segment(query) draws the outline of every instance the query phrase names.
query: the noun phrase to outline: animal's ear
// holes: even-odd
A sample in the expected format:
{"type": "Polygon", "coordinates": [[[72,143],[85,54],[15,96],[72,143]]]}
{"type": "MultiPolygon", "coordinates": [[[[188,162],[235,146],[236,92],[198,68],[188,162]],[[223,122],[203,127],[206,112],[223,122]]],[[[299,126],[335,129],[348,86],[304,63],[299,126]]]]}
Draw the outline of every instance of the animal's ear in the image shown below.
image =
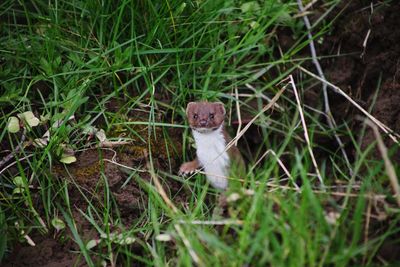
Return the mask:
{"type": "Polygon", "coordinates": [[[186,114],[189,114],[189,111],[193,108],[196,103],[194,102],[189,102],[187,105],[186,110],[186,114]]]}
{"type": "Polygon", "coordinates": [[[225,116],[226,112],[224,105],[222,102],[216,102],[214,103],[216,106],[216,110],[225,116]]]}

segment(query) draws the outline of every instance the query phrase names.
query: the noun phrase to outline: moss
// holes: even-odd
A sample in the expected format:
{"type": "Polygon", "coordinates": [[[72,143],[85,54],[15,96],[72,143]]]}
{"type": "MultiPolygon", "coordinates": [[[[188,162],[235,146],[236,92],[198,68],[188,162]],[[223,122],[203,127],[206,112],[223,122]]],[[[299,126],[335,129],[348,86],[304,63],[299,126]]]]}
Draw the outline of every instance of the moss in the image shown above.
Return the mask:
{"type": "MultiPolygon", "coordinates": [[[[80,184],[88,184],[92,185],[96,183],[100,175],[100,162],[98,161],[93,162],[93,163],[86,166],[75,165],[71,165],[67,166],[72,177],[80,184]]],[[[63,166],[59,165],[55,165],[52,169],[52,172],[58,177],[64,177],[68,179],[69,175],[65,170],[63,166]]],[[[79,161],[79,156],[78,159],[79,161]]]]}
{"type": "Polygon", "coordinates": [[[100,162],[98,161],[94,163],[88,166],[87,166],[76,168],[73,169],[72,173],[75,178],[78,182],[82,182],[84,183],[95,178],[99,178],[100,172],[100,162]]]}
{"type": "Polygon", "coordinates": [[[139,160],[144,159],[144,152],[147,148],[146,146],[132,145],[125,145],[123,149],[123,152],[127,154],[131,157],[131,159],[136,161],[139,160]]]}
{"type": "Polygon", "coordinates": [[[161,127],[156,127],[155,130],[151,129],[150,135],[150,139],[148,138],[149,126],[147,125],[132,125],[127,125],[125,130],[121,129],[120,125],[111,131],[110,136],[119,137],[121,136],[121,133],[128,134],[128,135],[124,137],[128,137],[134,141],[131,145],[125,145],[121,151],[128,153],[136,161],[144,159],[144,151],[149,149],[148,141],[151,145],[151,153],[153,157],[165,160],[170,159],[172,160],[176,157],[181,154],[181,147],[180,134],[177,130],[173,129],[167,129],[167,133],[164,133],[164,129],[161,127]],[[138,135],[142,137],[142,139],[139,138],[138,135]]]}

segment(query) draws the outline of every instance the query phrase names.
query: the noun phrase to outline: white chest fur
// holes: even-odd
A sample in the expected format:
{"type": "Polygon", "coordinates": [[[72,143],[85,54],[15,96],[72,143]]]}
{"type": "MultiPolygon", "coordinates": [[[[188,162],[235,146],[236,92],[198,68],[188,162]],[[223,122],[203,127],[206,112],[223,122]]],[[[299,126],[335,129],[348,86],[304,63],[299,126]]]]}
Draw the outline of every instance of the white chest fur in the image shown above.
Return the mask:
{"type": "Polygon", "coordinates": [[[197,157],[206,174],[207,178],[214,187],[221,189],[226,189],[228,182],[227,178],[229,165],[229,158],[228,154],[225,150],[226,142],[223,132],[222,125],[220,128],[214,131],[206,133],[201,133],[193,130],[193,135],[196,143],[197,149],[197,157]]]}

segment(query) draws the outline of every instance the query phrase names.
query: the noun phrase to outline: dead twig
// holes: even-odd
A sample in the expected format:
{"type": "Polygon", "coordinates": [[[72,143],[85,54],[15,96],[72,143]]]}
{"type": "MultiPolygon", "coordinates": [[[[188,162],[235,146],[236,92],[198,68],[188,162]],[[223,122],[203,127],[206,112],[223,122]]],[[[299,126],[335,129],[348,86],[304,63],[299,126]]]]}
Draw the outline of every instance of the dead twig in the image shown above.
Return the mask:
{"type": "Polygon", "coordinates": [[[119,146],[128,145],[133,143],[130,141],[125,141],[123,140],[113,141],[106,140],[104,141],[99,142],[98,147],[103,148],[113,148],[119,146]]]}
{"type": "Polygon", "coordinates": [[[4,172],[9,168],[16,164],[18,163],[16,162],[20,162],[29,158],[35,155],[33,154],[29,154],[31,155],[28,155],[25,157],[18,159],[18,161],[15,161],[6,166],[2,169],[0,171],[0,175],[4,172]]]}
{"type": "MultiPolygon", "coordinates": [[[[22,134],[21,139],[17,147],[9,154],[3,158],[0,162],[0,169],[9,161],[14,157],[15,157],[17,153],[25,147],[24,142],[26,138],[26,130],[24,127],[24,130],[22,134]]],[[[4,170],[4,169],[0,171],[3,172],[4,170]]]]}

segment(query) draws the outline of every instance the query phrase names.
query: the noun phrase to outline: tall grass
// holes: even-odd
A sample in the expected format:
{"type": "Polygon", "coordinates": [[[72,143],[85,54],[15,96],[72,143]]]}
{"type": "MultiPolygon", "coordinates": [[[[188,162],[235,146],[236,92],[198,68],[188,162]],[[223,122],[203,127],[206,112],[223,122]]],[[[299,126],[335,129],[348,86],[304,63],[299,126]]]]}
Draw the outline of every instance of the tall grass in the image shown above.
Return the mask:
{"type": "MultiPolygon", "coordinates": [[[[289,86],[277,103],[284,109],[263,114],[254,122],[260,131],[259,148],[243,149],[250,171],[245,179],[246,190],[231,191],[224,217],[216,216],[213,211],[218,202],[218,193],[206,184],[201,173],[189,179],[178,177],[172,163],[175,146],[168,150],[172,138],[167,129],[183,127],[185,103],[194,100],[220,100],[227,104],[230,113],[228,125],[237,120],[235,110],[237,101],[248,118],[255,117],[267,102],[263,97],[272,97],[288,83],[284,80],[291,74],[296,75],[297,86],[303,92],[315,82],[295,73],[296,66],[310,61],[297,54],[308,44],[295,1],[224,1],[220,0],[186,1],[93,1],[9,1],[0,3],[1,24],[0,119],[2,158],[17,148],[21,140],[21,132],[13,135],[6,130],[9,116],[30,110],[49,119],[42,125],[62,124],[54,130],[46,148],[23,149],[7,164],[15,164],[1,173],[0,232],[0,255],[7,257],[16,242],[26,242],[29,235],[55,233],[53,218],[60,218],[67,227],[60,233],[77,243],[82,261],[89,265],[109,264],[129,266],[139,264],[149,265],[252,266],[307,266],[371,264],[377,261],[376,254],[383,242],[397,235],[398,213],[388,203],[385,212],[392,220],[372,234],[365,235],[369,207],[377,195],[389,196],[383,163],[369,158],[373,144],[364,152],[350,130],[343,125],[338,130],[341,135],[348,136],[357,152],[353,164],[353,177],[346,173],[339,151],[320,147],[313,140],[321,136],[332,138],[332,134],[314,109],[303,106],[313,149],[321,151],[319,161],[323,178],[327,185],[325,192],[319,186],[303,135],[296,103],[289,86]],[[130,140],[137,138],[147,143],[150,158],[146,166],[154,166],[153,137],[160,138],[155,129],[162,127],[162,142],[168,151],[168,170],[153,168],[154,174],[161,182],[172,205],[160,193],[160,189],[138,172],[128,170],[126,184],[133,183],[146,194],[145,209],[130,225],[123,225],[120,210],[111,191],[103,161],[98,186],[103,188],[100,207],[77,183],[61,180],[51,170],[59,162],[60,144],[66,144],[76,152],[89,147],[81,132],[89,126],[103,128],[109,137],[122,128],[128,131],[130,140]],[[86,241],[75,217],[78,213],[96,231],[97,237],[86,241]],[[292,47],[282,51],[278,34],[283,29],[295,39],[292,47]],[[294,181],[301,186],[301,191],[294,190],[276,158],[282,159],[294,181]],[[70,202],[72,191],[80,193],[86,211],[70,202]],[[24,188],[20,193],[13,192],[17,175],[23,178],[24,188]],[[266,148],[275,151],[277,157],[267,156],[265,160],[255,165],[266,148]],[[167,188],[172,180],[182,187],[177,191],[167,188]],[[149,129],[143,133],[133,126],[144,123],[149,129]],[[127,237],[135,238],[134,244],[127,244],[127,237]],[[235,89],[245,96],[235,97],[235,89]],[[135,109],[145,111],[137,117],[135,109]],[[180,203],[183,194],[188,203],[180,203]],[[71,124],[68,120],[73,114],[75,118],[71,124]],[[342,185],[340,189],[336,187],[338,180],[342,185]],[[254,87],[252,92],[246,85],[254,87]]],[[[179,160],[190,157],[190,132],[185,126],[179,160]]],[[[46,130],[44,126],[27,132],[28,139],[40,138],[46,130]]],[[[331,27],[328,20],[315,35],[321,36],[331,27]]],[[[327,12],[340,1],[328,1],[324,7],[327,12]]]]}

